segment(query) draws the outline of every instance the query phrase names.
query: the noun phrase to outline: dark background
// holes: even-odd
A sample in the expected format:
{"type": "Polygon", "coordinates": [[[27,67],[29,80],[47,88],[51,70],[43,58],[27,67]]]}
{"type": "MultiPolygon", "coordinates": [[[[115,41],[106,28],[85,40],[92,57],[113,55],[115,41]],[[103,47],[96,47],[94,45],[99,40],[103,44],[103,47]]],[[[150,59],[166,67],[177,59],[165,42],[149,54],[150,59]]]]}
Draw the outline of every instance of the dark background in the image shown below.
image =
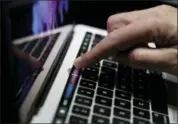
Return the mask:
{"type": "MultiPolygon", "coordinates": [[[[122,12],[135,10],[148,8],[151,7],[162,4],[162,2],[154,0],[152,2],[151,0],[147,1],[146,0],[140,1],[142,0],[136,1],[127,1],[129,0],[123,1],[116,0],[114,1],[110,0],[104,1],[99,0],[95,1],[94,0],[88,1],[90,0],[80,1],[75,1],[69,0],[69,11],[65,16],[65,22],[63,25],[72,23],[74,20],[76,24],[77,23],[89,25],[97,27],[104,29],[106,28],[106,22],[108,17],[113,14],[122,12]]],[[[31,30],[32,14],[32,4],[27,4],[29,5],[25,5],[17,7],[11,9],[11,15],[12,33],[12,39],[14,39],[32,34],[31,30]]]]}

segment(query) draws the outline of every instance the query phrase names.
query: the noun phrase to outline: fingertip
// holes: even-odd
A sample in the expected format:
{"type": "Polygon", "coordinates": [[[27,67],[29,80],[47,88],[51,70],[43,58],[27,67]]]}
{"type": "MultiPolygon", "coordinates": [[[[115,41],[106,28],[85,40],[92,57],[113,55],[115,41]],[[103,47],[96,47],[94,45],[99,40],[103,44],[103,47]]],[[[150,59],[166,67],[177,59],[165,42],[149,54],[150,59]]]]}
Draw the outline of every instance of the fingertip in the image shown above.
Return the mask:
{"type": "Polygon", "coordinates": [[[75,68],[79,69],[82,68],[82,61],[81,57],[77,57],[79,58],[75,59],[74,64],[75,68]]]}

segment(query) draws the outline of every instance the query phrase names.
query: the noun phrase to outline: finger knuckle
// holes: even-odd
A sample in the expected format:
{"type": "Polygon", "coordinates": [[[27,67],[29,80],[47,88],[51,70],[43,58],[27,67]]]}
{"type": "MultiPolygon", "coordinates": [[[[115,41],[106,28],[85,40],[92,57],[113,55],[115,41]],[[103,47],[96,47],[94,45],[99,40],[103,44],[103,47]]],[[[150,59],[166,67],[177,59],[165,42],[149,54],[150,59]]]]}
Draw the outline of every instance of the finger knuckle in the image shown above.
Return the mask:
{"type": "Polygon", "coordinates": [[[155,38],[159,36],[160,36],[161,30],[160,31],[161,25],[159,25],[163,23],[160,23],[159,19],[154,18],[150,18],[147,20],[147,24],[148,24],[146,28],[147,30],[146,29],[146,34],[149,36],[150,40],[155,40],[151,38],[155,38]]]}
{"type": "Polygon", "coordinates": [[[114,15],[111,15],[107,20],[107,25],[110,26],[113,24],[114,20],[114,15]]]}

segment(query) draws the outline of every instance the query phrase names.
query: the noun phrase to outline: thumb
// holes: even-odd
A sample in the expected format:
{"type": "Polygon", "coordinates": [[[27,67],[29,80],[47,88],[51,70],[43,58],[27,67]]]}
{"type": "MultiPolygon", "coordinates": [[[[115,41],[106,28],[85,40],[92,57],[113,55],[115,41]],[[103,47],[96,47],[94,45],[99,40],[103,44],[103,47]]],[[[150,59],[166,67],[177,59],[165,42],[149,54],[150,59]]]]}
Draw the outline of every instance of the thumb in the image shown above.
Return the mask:
{"type": "Polygon", "coordinates": [[[163,48],[159,49],[141,48],[136,48],[127,53],[121,54],[118,53],[117,56],[118,61],[121,63],[127,64],[137,68],[151,69],[156,71],[167,72],[173,74],[177,74],[178,72],[178,58],[177,49],[173,48],[163,48]]]}

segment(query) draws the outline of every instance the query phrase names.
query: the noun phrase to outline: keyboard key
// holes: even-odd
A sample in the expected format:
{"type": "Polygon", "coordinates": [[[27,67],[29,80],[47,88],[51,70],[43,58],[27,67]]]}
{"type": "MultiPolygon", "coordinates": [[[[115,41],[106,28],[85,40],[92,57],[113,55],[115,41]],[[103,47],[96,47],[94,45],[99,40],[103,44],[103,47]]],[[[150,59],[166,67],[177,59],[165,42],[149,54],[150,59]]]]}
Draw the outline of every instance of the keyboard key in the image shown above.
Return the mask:
{"type": "Polygon", "coordinates": [[[147,101],[149,100],[149,97],[145,90],[135,90],[134,93],[134,97],[140,99],[147,101]]]}
{"type": "Polygon", "coordinates": [[[116,90],[116,96],[123,99],[130,100],[131,100],[131,93],[125,92],[120,91],[116,90]]]}
{"type": "Polygon", "coordinates": [[[109,120],[110,119],[101,117],[94,115],[93,115],[92,120],[92,124],[109,124],[109,120]]]}
{"type": "Polygon", "coordinates": [[[117,65],[114,63],[109,62],[107,61],[103,61],[103,66],[105,67],[112,68],[116,68],[117,65]]]}
{"type": "Polygon", "coordinates": [[[78,92],[78,94],[90,97],[93,97],[94,93],[94,91],[89,89],[79,87],[78,92]]]}
{"type": "Polygon", "coordinates": [[[86,32],[85,37],[87,38],[91,38],[92,34],[91,32],[86,32]]]}
{"type": "Polygon", "coordinates": [[[101,73],[102,72],[115,75],[116,71],[117,70],[106,67],[102,67],[101,69],[101,73]]]}
{"type": "MultiPolygon", "coordinates": [[[[130,124],[130,122],[120,119],[116,118],[113,118],[113,123],[111,124],[130,124]]],[[[135,124],[136,124],[136,123],[135,122],[135,124]]]]}
{"type": "Polygon", "coordinates": [[[85,69],[84,69],[82,73],[82,77],[88,79],[95,81],[99,80],[98,79],[98,74],[99,70],[96,68],[87,68],[85,69]]]}
{"type": "Polygon", "coordinates": [[[101,106],[95,105],[94,108],[94,113],[107,116],[110,116],[111,112],[112,111],[108,108],[102,107],[101,106]]]}
{"type": "Polygon", "coordinates": [[[55,119],[55,122],[53,123],[58,124],[63,124],[64,122],[63,123],[64,120],[60,118],[55,119]]]}
{"type": "Polygon", "coordinates": [[[123,83],[121,85],[119,82],[116,84],[116,88],[122,90],[129,92],[131,92],[132,88],[131,90],[131,86],[123,83]]]}
{"type": "Polygon", "coordinates": [[[130,119],[131,115],[130,116],[130,111],[128,111],[121,109],[117,108],[114,108],[114,115],[120,117],[128,119],[130,119]]]}
{"type": "Polygon", "coordinates": [[[112,98],[113,94],[113,91],[107,90],[103,88],[98,88],[97,90],[97,94],[100,95],[102,95],[106,97],[112,98]]]}
{"type": "Polygon", "coordinates": [[[53,35],[52,34],[52,39],[47,47],[47,48],[43,54],[40,59],[43,64],[44,64],[49,55],[51,51],[51,50],[56,42],[58,37],[60,33],[58,33],[53,35]]]}
{"type": "Polygon", "coordinates": [[[67,112],[67,108],[63,107],[61,107],[58,111],[58,112],[57,116],[63,118],[61,117],[65,117],[67,112]]]}
{"type": "Polygon", "coordinates": [[[133,100],[133,105],[137,107],[139,107],[145,109],[149,109],[149,103],[147,102],[136,99],[133,100]]]}
{"type": "Polygon", "coordinates": [[[110,89],[113,89],[114,87],[115,82],[114,81],[114,77],[115,79],[114,75],[106,73],[101,73],[100,75],[99,82],[99,86],[110,89]]]}
{"type": "Polygon", "coordinates": [[[29,41],[24,51],[24,52],[29,53],[31,53],[32,50],[37,43],[38,43],[39,39],[36,39],[32,41],[29,41]]]}
{"type": "Polygon", "coordinates": [[[134,115],[140,117],[148,119],[150,119],[150,116],[149,111],[143,110],[136,108],[134,108],[133,111],[134,115]]]}
{"type": "Polygon", "coordinates": [[[96,83],[94,82],[82,79],[81,78],[80,85],[81,86],[93,89],[95,89],[96,85],[96,83]]]}
{"type": "Polygon", "coordinates": [[[76,96],[75,103],[76,103],[87,106],[91,106],[92,102],[92,99],[87,98],[79,96],[76,96]]]}
{"type": "Polygon", "coordinates": [[[41,54],[49,39],[48,35],[47,37],[42,38],[42,40],[37,42],[40,42],[36,48],[32,55],[33,56],[37,58],[40,57],[41,54]]]}
{"type": "Polygon", "coordinates": [[[100,63],[99,62],[94,64],[90,67],[94,67],[99,68],[100,67],[100,63]]]}
{"type": "Polygon", "coordinates": [[[85,116],[89,116],[90,110],[91,109],[85,108],[80,106],[74,105],[72,111],[73,113],[78,114],[85,116]]]}
{"type": "Polygon", "coordinates": [[[112,56],[107,57],[106,59],[111,61],[115,61],[114,57],[112,56]]]}
{"type": "Polygon", "coordinates": [[[110,99],[99,96],[96,96],[95,102],[99,104],[109,106],[110,107],[112,103],[112,100],[110,99]]]}
{"type": "MultiPolygon", "coordinates": [[[[131,80],[132,82],[133,74],[133,69],[131,67],[119,64],[118,67],[118,77],[119,79],[123,79],[124,78],[125,79],[130,79],[128,81],[130,82],[128,83],[132,83],[131,80]]],[[[122,80],[122,82],[123,82],[123,81],[122,80]]],[[[127,80],[126,80],[126,81],[127,81],[127,80]]]]}
{"type": "Polygon", "coordinates": [[[96,34],[93,42],[100,42],[104,37],[104,36],[97,34],[96,34]]]}
{"type": "Polygon", "coordinates": [[[115,99],[115,106],[120,107],[127,109],[130,109],[131,107],[131,106],[130,102],[123,100],[119,99],[115,99]]]}
{"type": "Polygon", "coordinates": [[[169,124],[169,120],[168,116],[163,115],[156,113],[152,113],[153,118],[153,122],[156,124],[169,124]]]}
{"type": "Polygon", "coordinates": [[[133,118],[133,123],[136,124],[150,124],[150,122],[148,121],[136,118],[133,118]]]}
{"type": "Polygon", "coordinates": [[[23,43],[15,45],[21,50],[25,49],[24,48],[28,43],[29,42],[25,42],[23,43]]]}
{"type": "Polygon", "coordinates": [[[87,124],[87,119],[82,118],[78,117],[72,115],[69,120],[69,124],[87,124]]]}

